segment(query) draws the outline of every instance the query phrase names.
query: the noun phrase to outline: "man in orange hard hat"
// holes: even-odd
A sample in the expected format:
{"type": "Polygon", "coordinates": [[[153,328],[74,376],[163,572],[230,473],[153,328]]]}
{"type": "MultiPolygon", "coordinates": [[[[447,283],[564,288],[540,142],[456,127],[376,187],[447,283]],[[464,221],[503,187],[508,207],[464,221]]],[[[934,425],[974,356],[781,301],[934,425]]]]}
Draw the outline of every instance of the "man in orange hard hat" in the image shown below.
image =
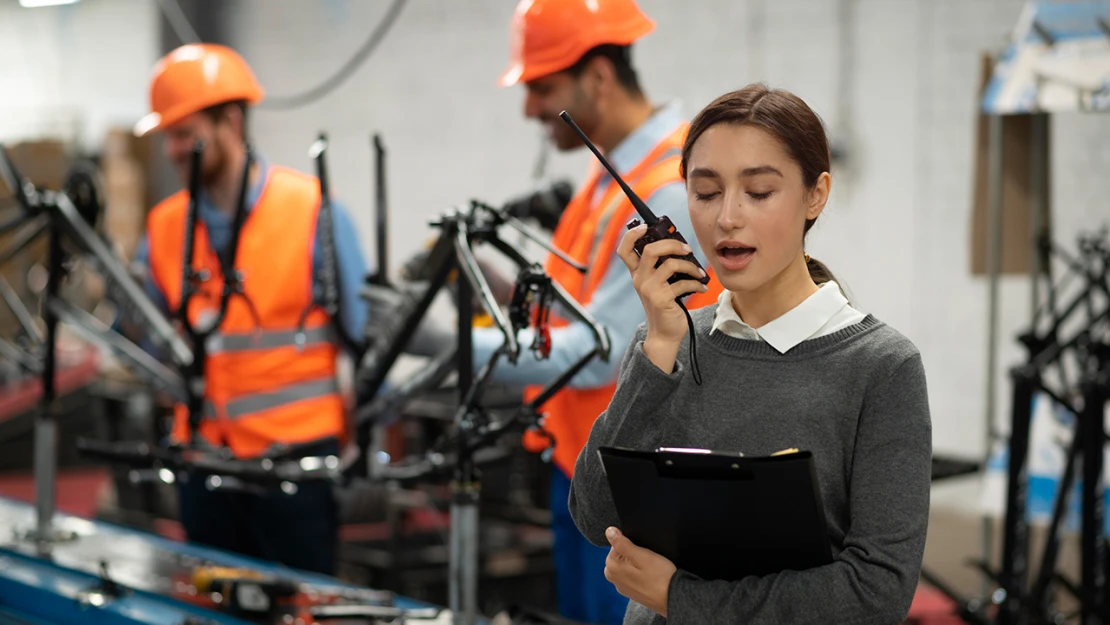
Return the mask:
{"type": "MultiPolygon", "coordinates": [[[[501,86],[524,85],[524,115],[543,124],[556,148],[566,151],[583,147],[580,137],[558,116],[565,109],[626,181],[656,214],[667,215],[688,238],[693,231],[678,165],[686,123],[677,104],[657,105],[646,97],[631,62],[630,45],[652,31],[655,25],[632,0],[521,0],[513,17],[511,62],[500,78],[501,86]]],[[[576,528],[568,508],[569,484],[577,458],[597,417],[606,409],[614,391],[621,354],[646,316],[626,268],[616,255],[617,246],[635,212],[625,195],[598,163],[592,161],[586,179],[564,211],[552,238],[555,245],[589,268],[584,275],[552,254],[547,258],[546,271],[587,308],[609,331],[613,352],[608,362],[595,360],[544,406],[544,426],[554,437],[551,501],[558,600],[562,616],[586,622],[621,623],[628,603],[603,576],[608,546],[590,544],[576,528]]],[[[516,366],[496,368],[498,381],[525,385],[528,400],[538,392],[537,385],[550,383],[593,348],[592,334],[586,324],[556,320],[551,337],[552,352],[548,360],[521,359],[516,366]]],[[[476,363],[484,363],[503,341],[496,329],[475,328],[473,341],[476,363]]],[[[695,294],[686,301],[690,309],[714,303],[723,288],[713,276],[708,293],[695,294]]],[[[525,435],[525,446],[536,452],[547,447],[547,439],[531,431],[525,435]]],[[[707,259],[696,249],[701,265],[708,267],[707,259]]],[[[521,345],[531,344],[531,337],[521,336],[521,345]]]]}
{"type": "MultiPolygon", "coordinates": [[[[338,358],[346,345],[334,336],[361,336],[366,313],[358,293],[367,270],[352,223],[345,209],[332,203],[339,320],[326,313],[321,299],[325,261],[317,225],[322,199],[318,179],[253,156],[244,203],[246,213],[234,258],[228,258],[247,152],[247,111],[263,99],[263,91],[246,62],[230,48],[211,44],[189,44],[176,49],[157,62],[150,86],[150,113],[136,124],[135,134],[162,132],[165,155],[172,163],[183,185],[189,181],[194,143],[204,141],[192,266],[204,275],[186,310],[190,325],[204,327],[218,312],[228,268],[234,268],[243,296],[232,296],[221,324],[205,343],[204,412],[195,440],[191,440],[186,406],[177,405],[172,438],[201,447],[227,447],[237,458],[254,458],[295,447],[302,456],[338,455],[348,435],[347,409],[338,389],[338,358]]],[[[337,505],[329,485],[322,482],[299,484],[293,493],[278,489],[261,493],[234,492],[197,477],[180,486],[180,518],[190,540],[325,574],[334,573],[337,547],[337,505]]],[[[184,188],[158,204],[151,212],[135,262],[145,274],[146,291],[167,316],[176,316],[181,303],[189,192],[184,188]]]]}

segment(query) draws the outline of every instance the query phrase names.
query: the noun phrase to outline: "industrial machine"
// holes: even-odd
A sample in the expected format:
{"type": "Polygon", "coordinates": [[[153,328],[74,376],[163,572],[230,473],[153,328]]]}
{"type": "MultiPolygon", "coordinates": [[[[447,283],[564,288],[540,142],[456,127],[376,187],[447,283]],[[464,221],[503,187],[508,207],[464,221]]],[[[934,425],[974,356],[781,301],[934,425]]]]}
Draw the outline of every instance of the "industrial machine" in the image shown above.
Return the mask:
{"type": "Polygon", "coordinates": [[[0,498],[0,525],[11,533],[0,542],[0,623],[93,623],[109,625],[182,625],[260,623],[291,624],[330,623],[452,623],[450,611],[383,592],[364,589],[324,576],[300,572],[279,565],[168,539],[129,528],[57,513],[53,525],[63,538],[45,547],[29,537],[36,523],[33,505],[0,498]]]}
{"type": "MultiPolygon", "coordinates": [[[[0,543],[0,616],[14,622],[45,623],[95,622],[100,623],[312,623],[463,622],[469,625],[483,622],[478,610],[478,470],[484,452],[499,436],[535,426],[541,405],[592,359],[609,357],[608,335],[567,293],[496,234],[499,226],[509,226],[542,243],[509,209],[496,209],[477,202],[445,214],[438,225],[443,232],[427,264],[434,277],[427,285],[412,285],[418,292],[396,331],[364,345],[359,337],[342,337],[361,353],[371,348],[370,366],[359,379],[359,462],[342,461],[339,456],[305,457],[295,449],[284,449],[247,461],[203,446],[81,439],[75,445],[81,453],[129,470],[129,475],[166,484],[202,479],[210,489],[295,491],[302,482],[323,481],[341,489],[355,480],[398,481],[452,477],[449,610],[212,549],[181,543],[137,529],[60,514],[55,508],[58,403],[56,330],[62,322],[122,359],[141,381],[190,409],[190,426],[195,432],[200,418],[206,340],[220,319],[201,329],[182,319],[183,337],[118,263],[95,228],[97,210],[86,216],[68,191],[38,190],[21,175],[0,145],[0,178],[12,192],[22,212],[5,230],[31,221],[49,235],[48,276],[43,305],[45,336],[27,358],[43,382],[34,440],[35,505],[0,498],[0,527],[12,530],[7,542],[0,543]],[[550,348],[546,314],[552,303],[588,324],[598,345],[533,401],[498,420],[483,400],[492,368],[502,359],[512,363],[527,349],[543,359],[550,348]],[[454,368],[459,402],[452,419],[455,431],[426,454],[387,466],[371,464],[369,429],[386,408],[396,408],[421,391],[435,389],[454,368]],[[455,286],[461,333],[441,359],[396,388],[380,393],[384,379],[434,297],[452,272],[459,276],[455,286]],[[91,259],[108,279],[111,299],[126,309],[168,353],[167,364],[59,296],[68,259],[78,255],[91,259]],[[521,267],[507,318],[493,299],[471,249],[481,242],[501,250],[521,267]],[[475,308],[480,302],[504,334],[505,346],[478,372],[473,371],[468,334],[475,308]],[[519,331],[535,324],[538,338],[531,346],[516,343],[519,331]]],[[[313,147],[324,202],[321,211],[324,222],[330,207],[323,157],[326,141],[322,135],[313,147]]],[[[185,232],[192,233],[197,216],[198,163],[203,144],[194,149],[191,203],[185,232]]],[[[327,273],[325,308],[337,314],[334,272],[327,273]]],[[[245,206],[241,192],[228,264],[232,263],[245,206]]],[[[187,262],[182,291],[187,297],[199,276],[187,262]]],[[[221,310],[241,291],[233,284],[222,293],[221,310]]],[[[334,247],[325,239],[325,264],[334,269],[334,247]]],[[[367,283],[392,291],[382,264],[381,278],[367,283]]],[[[187,236],[185,258],[192,258],[192,236],[187,236]]],[[[242,190],[252,154],[248,145],[242,190]]],[[[415,295],[407,286],[397,290],[404,298],[415,295]]],[[[234,283],[234,267],[224,270],[234,283]]]]}

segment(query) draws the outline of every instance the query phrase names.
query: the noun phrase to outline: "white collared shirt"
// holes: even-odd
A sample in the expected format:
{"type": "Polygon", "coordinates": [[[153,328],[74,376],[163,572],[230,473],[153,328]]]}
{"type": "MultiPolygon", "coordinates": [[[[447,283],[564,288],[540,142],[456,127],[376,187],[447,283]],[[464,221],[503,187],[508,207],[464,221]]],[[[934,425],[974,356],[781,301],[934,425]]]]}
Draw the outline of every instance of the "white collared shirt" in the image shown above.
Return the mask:
{"type": "Polygon", "coordinates": [[[777,318],[757,329],[753,328],[743,321],[733,306],[730,291],[723,289],[718,300],[718,306],[711,332],[721,332],[734,338],[765,341],[780,353],[785,353],[805,340],[826,335],[860,322],[865,318],[865,314],[852,307],[842,293],[836,282],[830,281],[821,285],[817,291],[795,307],[777,318]]]}

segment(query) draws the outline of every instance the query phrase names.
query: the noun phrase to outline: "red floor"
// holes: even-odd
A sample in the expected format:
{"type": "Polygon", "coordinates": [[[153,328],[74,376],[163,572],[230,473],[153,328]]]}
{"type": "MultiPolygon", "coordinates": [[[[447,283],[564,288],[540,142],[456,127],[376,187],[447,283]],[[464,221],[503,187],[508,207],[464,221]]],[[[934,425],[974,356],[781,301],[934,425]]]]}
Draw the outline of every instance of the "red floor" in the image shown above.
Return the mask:
{"type": "Polygon", "coordinates": [[[906,622],[918,625],[961,625],[965,622],[954,615],[955,605],[950,599],[935,589],[922,583],[918,587],[906,622]]]}
{"type": "MultiPolygon", "coordinates": [[[[77,469],[63,469],[58,472],[55,493],[56,508],[60,511],[70,514],[88,517],[95,516],[99,499],[110,486],[110,474],[107,468],[100,467],[92,467],[77,469]]],[[[29,472],[0,473],[0,496],[31,502],[35,502],[35,488],[33,474],[29,472]]]]}
{"type": "MultiPolygon", "coordinates": [[[[66,354],[68,360],[59,363],[56,378],[56,393],[61,396],[90,383],[98,373],[98,364],[95,350],[86,349],[66,354]]],[[[34,377],[4,388],[0,392],[0,420],[7,419],[34,409],[39,405],[42,394],[42,386],[40,377],[34,377]]]]}

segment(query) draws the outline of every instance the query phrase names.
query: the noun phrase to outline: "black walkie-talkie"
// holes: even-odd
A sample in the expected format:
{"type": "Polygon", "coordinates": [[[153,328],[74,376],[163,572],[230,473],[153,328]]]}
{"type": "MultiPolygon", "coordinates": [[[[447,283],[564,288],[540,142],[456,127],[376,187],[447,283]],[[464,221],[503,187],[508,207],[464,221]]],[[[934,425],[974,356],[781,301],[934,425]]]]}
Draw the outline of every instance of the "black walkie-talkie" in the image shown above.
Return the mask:
{"type": "MultiPolygon", "coordinates": [[[[578,135],[621,188],[647,226],[647,232],[634,243],[634,251],[641,257],[645,246],[658,240],[673,239],[687,243],[668,216],[657,217],[641,199],[633,192],[585,134],[576,124],[568,113],[564,110],[559,115],[578,135]]],[[[695,384],[702,385],[701,376],[696,355],[696,336],[693,320],[681,297],[676,298],[676,302],[686,315],[690,331],[690,354],[691,370],[695,384]]],[[[692,252],[681,256],[675,255],[663,257],[655,264],[657,268],[668,258],[678,258],[689,261],[702,270],[704,275],[699,278],[683,273],[675,273],[667,279],[670,284],[686,280],[694,280],[704,285],[708,284],[711,279],[692,252]]],[[[626,226],[630,230],[642,224],[639,220],[634,218],[626,226]]]]}
{"type": "MultiPolygon", "coordinates": [[[[565,110],[560,113],[561,118],[570,125],[622,189],[647,227],[647,232],[633,244],[635,252],[641,256],[645,246],[658,240],[673,239],[687,243],[683,236],[679,233],[668,216],[657,217],[643,201],[633,192],[585,134],[576,124],[565,110]]],[[[684,280],[694,280],[707,285],[710,279],[707,272],[700,278],[681,273],[675,273],[667,281],[672,284],[684,280]]],[[[688,261],[705,271],[692,252],[681,256],[669,256],[660,258],[657,267],[668,258],[678,258],[688,261]]],[[[630,230],[642,224],[640,220],[634,218],[626,226],[630,230]]]]}

